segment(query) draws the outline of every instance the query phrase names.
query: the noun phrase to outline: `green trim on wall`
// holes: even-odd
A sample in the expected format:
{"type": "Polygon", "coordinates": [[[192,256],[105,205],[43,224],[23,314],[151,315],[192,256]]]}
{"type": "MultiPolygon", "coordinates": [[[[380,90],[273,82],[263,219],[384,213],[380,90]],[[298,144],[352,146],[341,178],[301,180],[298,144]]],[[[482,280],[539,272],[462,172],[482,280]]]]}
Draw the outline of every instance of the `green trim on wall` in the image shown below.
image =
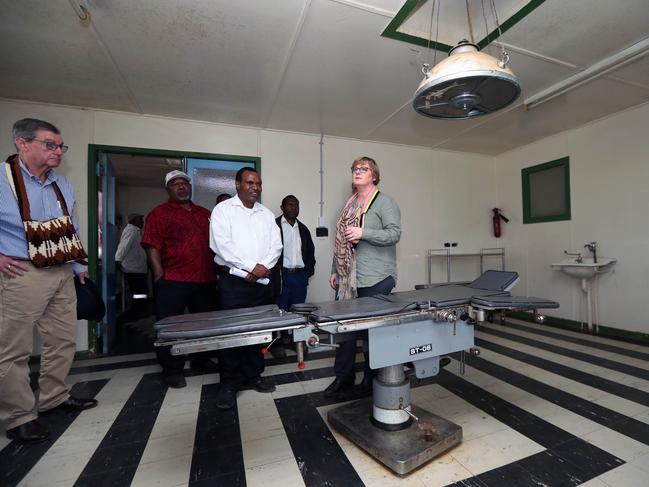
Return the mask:
{"type": "MultiPolygon", "coordinates": [[[[420,46],[438,50],[444,52],[448,52],[454,47],[431,39],[426,39],[412,35],[403,33],[398,31],[399,27],[407,20],[414,11],[429,0],[406,0],[404,4],[381,34],[381,36],[401,41],[420,46]]],[[[515,25],[547,0],[530,0],[528,3],[510,17],[500,24],[500,34],[504,33],[515,25]]],[[[484,38],[476,42],[477,47],[481,50],[500,36],[497,27],[484,38]]]]}
{"type": "MultiPolygon", "coordinates": [[[[239,162],[253,162],[255,169],[261,173],[261,158],[254,156],[245,156],[172,150],[117,146],[88,144],[88,164],[87,168],[88,180],[87,188],[88,192],[88,247],[87,251],[89,264],[88,271],[93,280],[97,279],[98,259],[98,238],[97,231],[90,231],[90,229],[96,229],[98,225],[97,165],[99,152],[103,152],[176,158],[195,158],[239,162]]],[[[84,358],[90,358],[98,355],[96,348],[97,342],[97,324],[93,321],[88,321],[88,352],[89,356],[84,358]]]]}
{"type": "MultiPolygon", "coordinates": [[[[598,327],[598,333],[593,335],[621,340],[636,343],[649,344],[649,335],[641,332],[636,332],[600,325],[598,327]]],[[[545,315],[545,320],[543,324],[549,326],[583,333],[589,335],[588,331],[582,331],[582,324],[576,321],[555,317],[545,315]]],[[[532,313],[520,311],[518,312],[508,312],[507,315],[516,318],[531,322],[535,322],[532,313]]]]}
{"type": "Polygon", "coordinates": [[[521,172],[523,216],[523,224],[541,223],[546,222],[570,220],[571,216],[570,183],[570,176],[569,157],[565,157],[560,159],[522,169],[521,172]],[[530,175],[535,173],[554,168],[563,166],[565,173],[564,177],[565,185],[565,195],[566,207],[564,213],[541,217],[532,217],[531,212],[531,202],[530,175]]]}

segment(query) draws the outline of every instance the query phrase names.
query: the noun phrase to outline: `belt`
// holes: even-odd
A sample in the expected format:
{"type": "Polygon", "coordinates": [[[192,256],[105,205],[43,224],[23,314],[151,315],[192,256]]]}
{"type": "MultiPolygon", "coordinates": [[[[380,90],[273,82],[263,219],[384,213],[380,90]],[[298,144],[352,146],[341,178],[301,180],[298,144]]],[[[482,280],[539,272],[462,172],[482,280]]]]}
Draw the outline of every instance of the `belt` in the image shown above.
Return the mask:
{"type": "Polygon", "coordinates": [[[306,270],[303,268],[305,267],[298,267],[290,268],[282,267],[283,271],[285,271],[289,273],[294,273],[306,270]]]}

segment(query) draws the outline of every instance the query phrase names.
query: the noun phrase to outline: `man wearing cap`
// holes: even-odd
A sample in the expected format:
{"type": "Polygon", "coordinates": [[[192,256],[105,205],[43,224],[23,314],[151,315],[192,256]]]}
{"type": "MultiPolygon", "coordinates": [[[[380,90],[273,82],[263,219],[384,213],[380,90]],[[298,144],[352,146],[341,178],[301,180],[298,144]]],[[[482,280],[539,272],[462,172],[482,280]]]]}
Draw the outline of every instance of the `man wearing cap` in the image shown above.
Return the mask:
{"type": "Polygon", "coordinates": [[[128,223],[122,233],[115,256],[115,261],[119,263],[121,270],[124,274],[130,296],[135,296],[139,295],[140,299],[133,299],[131,304],[133,313],[137,314],[142,311],[138,303],[144,303],[142,296],[148,294],[147,278],[148,274],[146,253],[140,244],[142,237],[142,230],[144,223],[144,217],[140,214],[133,213],[128,215],[128,223]]]}
{"type": "MultiPolygon", "coordinates": [[[[183,314],[186,308],[192,313],[211,311],[213,307],[216,277],[213,263],[214,255],[209,246],[209,226],[210,212],[205,208],[191,202],[192,189],[189,177],[183,171],[175,170],[168,173],[165,178],[165,186],[169,197],[168,201],[154,208],[147,217],[141,244],[146,251],[148,262],[153,274],[155,293],[156,316],[158,320],[170,316],[183,314]]],[[[170,347],[156,347],[156,353],[162,369],[162,375],[168,386],[177,388],[184,387],[186,383],[183,373],[186,356],[171,356],[170,347]]],[[[199,368],[209,372],[216,372],[216,365],[207,357],[194,356],[191,363],[193,368],[199,368]]]]}
{"type": "Polygon", "coordinates": [[[22,442],[46,440],[50,432],[38,419],[38,413],[55,409],[82,410],[96,406],[97,400],[74,397],[65,381],[75,354],[77,322],[76,297],[73,273],[77,274],[82,284],[88,275],[85,266],[56,245],[72,234],[77,237],[79,228],[75,215],[76,202],[72,185],[64,176],[56,172],[68,147],[64,143],[59,129],[46,121],[26,118],[15,122],[13,129],[13,141],[18,153],[0,164],[0,422],[4,425],[8,439],[22,442]],[[33,350],[34,328],[42,339],[38,402],[30,386],[29,357],[33,350]],[[36,235],[45,239],[37,242],[26,232],[25,225],[36,235]],[[58,225],[49,225],[54,219],[58,225]],[[57,260],[55,254],[63,256],[57,260]]]}
{"type": "MultiPolygon", "coordinates": [[[[219,296],[222,307],[226,309],[249,307],[272,303],[271,269],[277,262],[282,250],[281,236],[272,212],[258,202],[262,189],[261,179],[255,168],[245,167],[236,172],[235,181],[237,195],[216,205],[212,212],[210,227],[210,246],[215,253],[215,261],[220,270],[219,285],[219,296]]],[[[275,386],[265,381],[261,376],[265,367],[260,344],[231,349],[220,350],[219,361],[221,367],[220,384],[216,405],[220,409],[230,409],[236,405],[236,392],[245,385],[259,392],[268,393],[275,390],[275,386]]]]}

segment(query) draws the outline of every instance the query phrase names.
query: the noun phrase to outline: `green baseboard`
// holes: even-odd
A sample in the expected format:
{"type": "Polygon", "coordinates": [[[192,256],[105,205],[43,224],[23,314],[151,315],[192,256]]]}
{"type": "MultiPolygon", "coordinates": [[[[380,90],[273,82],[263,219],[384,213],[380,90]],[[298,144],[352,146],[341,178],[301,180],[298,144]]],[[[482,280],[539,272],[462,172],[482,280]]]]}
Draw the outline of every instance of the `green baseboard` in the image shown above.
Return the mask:
{"type": "MultiPolygon", "coordinates": [[[[612,338],[634,343],[649,344],[649,334],[631,331],[600,325],[598,328],[598,333],[591,333],[595,335],[608,338],[612,338]]],[[[545,315],[545,319],[543,324],[550,326],[578,332],[582,332],[582,323],[575,321],[551,316],[545,315]]],[[[534,322],[533,315],[531,312],[526,312],[521,311],[517,312],[510,312],[506,315],[527,321],[534,322]]],[[[589,334],[585,330],[584,334],[589,334]]]]}

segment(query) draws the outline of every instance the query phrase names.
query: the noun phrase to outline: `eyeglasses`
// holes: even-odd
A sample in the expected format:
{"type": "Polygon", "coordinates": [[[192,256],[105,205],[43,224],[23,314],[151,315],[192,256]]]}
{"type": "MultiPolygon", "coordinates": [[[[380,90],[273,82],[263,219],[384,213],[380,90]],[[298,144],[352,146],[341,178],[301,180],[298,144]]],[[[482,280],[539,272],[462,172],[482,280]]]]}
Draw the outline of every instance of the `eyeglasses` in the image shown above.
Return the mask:
{"type": "Polygon", "coordinates": [[[352,167],[351,170],[352,174],[366,174],[370,169],[370,167],[366,166],[354,166],[356,167],[352,167]]]}
{"type": "Polygon", "coordinates": [[[57,144],[51,141],[50,141],[34,138],[35,139],[31,139],[31,141],[37,141],[43,143],[48,151],[55,151],[57,148],[61,150],[62,153],[66,153],[69,148],[67,145],[61,144],[57,144]]]}

